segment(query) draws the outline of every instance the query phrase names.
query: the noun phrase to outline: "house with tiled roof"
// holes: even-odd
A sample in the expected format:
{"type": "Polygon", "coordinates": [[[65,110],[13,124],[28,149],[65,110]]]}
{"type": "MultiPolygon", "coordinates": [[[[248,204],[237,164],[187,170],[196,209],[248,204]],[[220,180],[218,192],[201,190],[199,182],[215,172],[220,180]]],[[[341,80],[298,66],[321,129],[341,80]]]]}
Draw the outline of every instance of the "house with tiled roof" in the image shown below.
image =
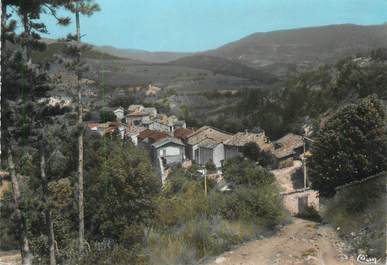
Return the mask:
{"type": "Polygon", "coordinates": [[[185,159],[185,145],[181,140],[170,136],[166,133],[147,129],[139,133],[138,138],[138,145],[148,151],[151,158],[151,161],[155,169],[157,175],[161,177],[163,183],[168,169],[175,165],[181,164],[185,159]]]}
{"type": "Polygon", "coordinates": [[[299,158],[303,151],[304,145],[304,141],[302,136],[291,133],[273,142],[274,148],[272,152],[277,161],[278,167],[284,167],[293,164],[293,160],[299,158]]]}
{"type": "Polygon", "coordinates": [[[181,139],[183,142],[187,140],[187,139],[194,131],[194,129],[192,128],[177,128],[174,132],[174,136],[179,139],[181,139]]]}
{"type": "Polygon", "coordinates": [[[126,138],[130,140],[133,144],[133,145],[137,146],[138,144],[138,138],[141,132],[147,129],[145,127],[131,126],[130,126],[126,132],[126,138]]]}
{"type": "Polygon", "coordinates": [[[128,126],[126,124],[119,122],[94,123],[92,122],[87,124],[87,132],[99,135],[100,136],[111,135],[117,133],[123,140],[128,130],[128,126]]]}
{"type": "Polygon", "coordinates": [[[270,151],[273,147],[269,140],[266,136],[264,132],[257,133],[243,132],[239,132],[235,134],[230,138],[224,142],[225,156],[225,160],[230,159],[237,156],[242,156],[243,154],[243,148],[246,144],[251,143],[256,143],[259,147],[262,150],[266,151],[270,151]]]}
{"type": "Polygon", "coordinates": [[[140,132],[138,137],[139,141],[144,142],[142,143],[152,144],[157,141],[162,139],[165,138],[169,137],[169,135],[163,132],[147,129],[144,130],[140,132]]]}
{"type": "Polygon", "coordinates": [[[153,152],[152,152],[154,156],[153,159],[161,159],[162,162],[164,167],[180,164],[184,161],[185,157],[185,147],[182,141],[179,139],[172,137],[169,137],[158,140],[151,145],[152,147],[153,152]]]}
{"type": "Polygon", "coordinates": [[[186,152],[188,157],[196,163],[200,165],[205,165],[208,163],[213,163],[217,168],[221,168],[223,164],[224,160],[224,147],[223,142],[231,138],[232,135],[209,126],[205,126],[200,128],[196,131],[191,134],[187,137],[186,146],[186,152]]]}
{"type": "Polygon", "coordinates": [[[159,114],[154,118],[152,119],[149,125],[149,129],[162,131],[171,134],[173,134],[176,129],[181,128],[186,128],[186,124],[185,121],[180,120],[179,121],[177,117],[173,115],[168,117],[167,115],[163,114],[159,114]]]}

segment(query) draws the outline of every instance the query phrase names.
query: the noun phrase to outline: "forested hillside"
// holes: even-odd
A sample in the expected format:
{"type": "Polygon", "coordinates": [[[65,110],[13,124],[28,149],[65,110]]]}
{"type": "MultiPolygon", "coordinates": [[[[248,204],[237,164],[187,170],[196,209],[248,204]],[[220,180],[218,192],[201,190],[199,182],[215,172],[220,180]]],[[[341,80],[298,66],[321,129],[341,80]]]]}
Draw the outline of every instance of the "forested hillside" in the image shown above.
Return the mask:
{"type": "Polygon", "coordinates": [[[386,49],[381,48],[363,55],[353,56],[339,60],[335,65],[324,65],[315,70],[307,71],[289,78],[282,88],[270,90],[245,90],[240,93],[239,102],[232,107],[228,106],[226,111],[213,120],[213,124],[222,128],[239,130],[243,128],[253,128],[260,125],[273,138],[279,137],[289,131],[300,132],[304,124],[314,125],[316,130],[320,123],[336,109],[342,105],[373,94],[377,95],[381,100],[387,100],[387,90],[385,86],[387,79],[387,66],[386,49]]]}

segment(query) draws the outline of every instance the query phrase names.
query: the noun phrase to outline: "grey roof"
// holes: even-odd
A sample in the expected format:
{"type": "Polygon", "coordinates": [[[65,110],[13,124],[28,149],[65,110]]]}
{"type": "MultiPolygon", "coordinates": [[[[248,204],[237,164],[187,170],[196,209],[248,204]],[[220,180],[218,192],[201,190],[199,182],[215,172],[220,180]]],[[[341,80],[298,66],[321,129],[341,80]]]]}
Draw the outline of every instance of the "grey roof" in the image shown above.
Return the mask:
{"type": "Polygon", "coordinates": [[[273,155],[277,157],[278,158],[282,158],[286,157],[295,153],[295,151],[294,150],[299,148],[303,146],[303,138],[302,136],[291,133],[286,135],[278,140],[274,142],[274,145],[280,147],[273,150],[273,155]]]}
{"type": "Polygon", "coordinates": [[[184,146],[184,145],[181,140],[173,137],[166,137],[168,138],[164,138],[152,144],[153,147],[155,148],[159,148],[169,143],[172,143],[178,145],[184,146]]]}
{"type": "Polygon", "coordinates": [[[269,142],[264,132],[258,133],[238,132],[229,139],[224,142],[225,145],[242,147],[248,143],[253,142],[257,144],[262,149],[267,150],[271,149],[272,145],[269,142]]]}
{"type": "Polygon", "coordinates": [[[188,137],[188,144],[193,145],[200,144],[203,140],[207,139],[211,139],[219,143],[221,143],[231,138],[231,135],[209,126],[203,126],[189,136],[188,137]]]}
{"type": "Polygon", "coordinates": [[[208,138],[203,140],[199,143],[199,147],[202,147],[212,149],[219,145],[220,143],[220,142],[213,139],[208,138]]]}

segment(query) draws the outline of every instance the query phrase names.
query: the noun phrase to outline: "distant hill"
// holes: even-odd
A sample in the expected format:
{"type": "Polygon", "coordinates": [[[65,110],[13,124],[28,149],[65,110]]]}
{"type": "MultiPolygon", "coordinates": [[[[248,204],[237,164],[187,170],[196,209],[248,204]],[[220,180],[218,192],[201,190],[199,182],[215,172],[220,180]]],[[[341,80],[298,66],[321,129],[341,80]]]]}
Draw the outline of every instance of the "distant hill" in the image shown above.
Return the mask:
{"type": "Polygon", "coordinates": [[[368,52],[373,49],[381,47],[387,47],[387,25],[362,26],[349,24],[335,25],[287,30],[276,31],[265,33],[256,33],[239,40],[210,51],[206,52],[206,54],[223,58],[246,64],[255,68],[266,68],[273,72],[279,67],[283,67],[288,68],[293,66],[306,68],[327,63],[331,63],[341,58],[358,53],[368,52]]]}
{"type": "Polygon", "coordinates": [[[123,58],[131,59],[140,60],[144,62],[159,63],[165,63],[176,60],[183,57],[192,55],[193,53],[166,52],[151,52],[143,50],[131,49],[121,49],[110,46],[94,46],[93,49],[97,51],[109,54],[115,56],[123,58]]]}
{"type": "Polygon", "coordinates": [[[194,55],[177,59],[176,61],[170,62],[170,64],[179,66],[183,66],[201,69],[207,70],[217,74],[220,74],[228,76],[233,76],[245,78],[251,80],[257,81],[265,83],[273,83],[277,79],[272,75],[263,71],[259,70],[231,60],[226,59],[207,55],[201,54],[199,55],[194,55]]]}
{"type": "MultiPolygon", "coordinates": [[[[47,42],[47,48],[46,50],[41,52],[39,51],[33,51],[32,56],[32,58],[33,62],[37,63],[50,61],[54,56],[55,54],[59,54],[62,53],[64,45],[63,43],[51,41],[52,42],[47,42]]],[[[120,60],[124,59],[110,54],[99,51],[98,51],[91,49],[92,50],[87,50],[84,54],[85,57],[90,59],[109,60],[120,60]]]]}
{"type": "Polygon", "coordinates": [[[256,33],[213,50],[194,53],[164,52],[151,52],[143,50],[115,48],[111,46],[93,46],[93,50],[117,57],[143,61],[149,63],[171,63],[175,65],[181,65],[209,70],[220,69],[221,73],[231,74],[240,76],[244,69],[248,72],[242,76],[252,78],[251,69],[240,67],[243,65],[268,72],[276,76],[284,77],[290,72],[307,70],[318,65],[333,63],[341,58],[358,53],[366,53],[373,49],[381,47],[387,47],[387,24],[379,25],[364,26],[348,24],[325,26],[275,31],[264,33],[256,33]],[[230,61],[239,64],[240,69],[236,71],[237,65],[232,65],[230,61]],[[221,58],[228,61],[217,60],[213,57],[221,58]],[[222,67],[222,62],[227,64],[222,67]]]}

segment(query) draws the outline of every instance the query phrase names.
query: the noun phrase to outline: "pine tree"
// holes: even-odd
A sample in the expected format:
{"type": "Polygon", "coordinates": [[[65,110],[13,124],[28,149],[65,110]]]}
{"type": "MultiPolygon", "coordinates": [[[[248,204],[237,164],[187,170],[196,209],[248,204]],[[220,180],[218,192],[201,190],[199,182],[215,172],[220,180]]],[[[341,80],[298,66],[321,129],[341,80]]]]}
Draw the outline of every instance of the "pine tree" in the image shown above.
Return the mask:
{"type": "Polygon", "coordinates": [[[81,85],[82,73],[87,70],[86,64],[81,61],[81,55],[82,51],[86,50],[87,46],[81,44],[81,40],[80,15],[85,15],[90,16],[95,12],[99,11],[99,6],[92,0],[73,0],[66,6],[68,10],[75,14],[76,22],[76,32],[75,36],[69,36],[68,41],[74,40],[75,44],[70,42],[67,48],[67,54],[75,60],[69,66],[75,71],[77,78],[78,109],[78,126],[80,130],[78,138],[78,190],[79,224],[79,252],[81,256],[83,252],[85,242],[84,235],[84,169],[84,159],[83,123],[83,117],[82,94],[81,85]]]}
{"type": "MultiPolygon", "coordinates": [[[[41,114],[42,105],[40,103],[40,99],[44,98],[50,86],[46,70],[42,67],[37,65],[33,65],[31,58],[31,53],[33,49],[44,49],[45,45],[40,40],[40,33],[47,32],[45,25],[39,22],[41,13],[45,12],[45,8],[49,8],[53,13],[60,5],[60,1],[37,0],[31,1],[9,1],[4,1],[2,8],[2,27],[2,50],[5,50],[6,42],[16,40],[19,45],[24,48],[24,56],[17,51],[11,55],[2,54],[2,87],[3,89],[2,102],[5,109],[5,122],[2,127],[2,140],[5,144],[8,165],[12,186],[16,217],[20,242],[20,247],[23,265],[27,265],[32,264],[33,258],[26,223],[25,210],[21,208],[21,203],[24,199],[21,191],[20,178],[19,172],[32,173],[25,170],[27,166],[23,164],[29,156],[33,154],[39,143],[39,135],[41,134],[45,116],[41,114]],[[16,37],[13,31],[15,28],[15,21],[7,22],[9,16],[7,13],[7,6],[13,6],[16,10],[22,22],[24,31],[20,35],[16,37]],[[18,156],[17,164],[13,159],[14,155],[18,156]]],[[[55,254],[51,252],[51,265],[56,264],[55,258],[55,254]]],[[[62,23],[67,19],[58,18],[62,23]]],[[[50,238],[53,238],[53,230],[52,233],[50,238]]]]}

